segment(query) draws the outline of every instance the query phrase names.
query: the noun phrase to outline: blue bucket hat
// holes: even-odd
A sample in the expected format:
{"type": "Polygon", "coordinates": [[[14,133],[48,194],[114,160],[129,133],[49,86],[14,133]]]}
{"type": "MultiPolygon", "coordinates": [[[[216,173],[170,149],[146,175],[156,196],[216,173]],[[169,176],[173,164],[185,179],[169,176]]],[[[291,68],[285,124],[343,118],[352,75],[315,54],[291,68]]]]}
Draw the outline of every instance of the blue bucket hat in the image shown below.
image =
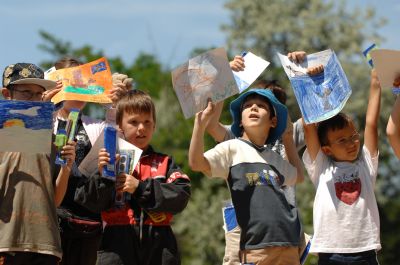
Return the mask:
{"type": "Polygon", "coordinates": [[[242,131],[240,127],[241,119],[241,108],[242,104],[247,97],[253,94],[257,94],[261,96],[266,98],[271,104],[274,109],[275,115],[277,118],[277,124],[275,128],[270,128],[269,135],[266,141],[266,144],[269,144],[273,143],[281,137],[286,128],[288,111],[286,106],[279,102],[271,90],[267,89],[250,89],[231,102],[230,107],[230,111],[233,119],[233,123],[231,126],[232,133],[237,137],[240,137],[242,131]]]}

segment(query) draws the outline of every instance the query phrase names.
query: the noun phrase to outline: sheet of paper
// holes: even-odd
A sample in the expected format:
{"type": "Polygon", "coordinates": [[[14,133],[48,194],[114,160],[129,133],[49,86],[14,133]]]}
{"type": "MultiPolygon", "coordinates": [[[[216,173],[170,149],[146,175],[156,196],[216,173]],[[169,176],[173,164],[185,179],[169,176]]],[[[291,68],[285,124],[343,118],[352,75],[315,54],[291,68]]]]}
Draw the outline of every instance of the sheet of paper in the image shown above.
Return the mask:
{"type": "Polygon", "coordinates": [[[324,51],[308,55],[305,61],[301,64],[297,64],[290,61],[286,55],[278,54],[284,69],[289,78],[302,114],[306,123],[314,123],[331,118],[342,110],[344,106],[351,94],[351,88],[346,76],[335,54],[332,50],[326,50],[324,51]],[[306,73],[307,68],[322,65],[324,65],[324,71],[318,75],[310,76],[306,73]]]}
{"type": "Polygon", "coordinates": [[[54,105],[50,102],[17,101],[11,100],[0,100],[0,137],[1,141],[0,146],[0,151],[7,151],[29,153],[51,153],[51,146],[53,126],[53,115],[54,105]]]}
{"type": "MultiPolygon", "coordinates": [[[[93,145],[90,151],[83,160],[79,166],[79,170],[83,175],[88,176],[92,176],[98,172],[98,154],[100,149],[104,147],[104,132],[102,132],[93,145]]],[[[134,150],[135,155],[133,161],[133,168],[135,167],[139,160],[142,153],[142,150],[133,145],[119,137],[117,139],[118,150],[134,150]]]]}
{"type": "Polygon", "coordinates": [[[112,80],[111,73],[108,61],[104,57],[86,64],[74,67],[55,70],[50,69],[46,71],[46,78],[50,80],[57,81],[61,80],[63,84],[63,90],[61,91],[52,98],[52,102],[56,104],[64,100],[75,100],[100,103],[111,103],[111,100],[107,96],[112,88],[112,80]]]}
{"type": "Polygon", "coordinates": [[[237,72],[233,71],[233,74],[240,92],[241,92],[248,88],[268,66],[271,63],[257,56],[250,52],[247,52],[245,56],[243,57],[244,61],[245,67],[244,71],[241,71],[237,72]]]}
{"type": "Polygon", "coordinates": [[[184,114],[185,118],[189,118],[206,107],[208,99],[210,99],[214,102],[218,102],[227,98],[235,94],[240,93],[230,68],[226,53],[225,48],[218,48],[204,53],[191,59],[186,63],[178,67],[172,71],[172,83],[184,114]]]}
{"type": "Polygon", "coordinates": [[[376,49],[370,52],[370,53],[375,69],[376,69],[381,86],[384,89],[393,88],[393,82],[398,75],[400,75],[400,51],[396,50],[380,49],[376,49]]]}

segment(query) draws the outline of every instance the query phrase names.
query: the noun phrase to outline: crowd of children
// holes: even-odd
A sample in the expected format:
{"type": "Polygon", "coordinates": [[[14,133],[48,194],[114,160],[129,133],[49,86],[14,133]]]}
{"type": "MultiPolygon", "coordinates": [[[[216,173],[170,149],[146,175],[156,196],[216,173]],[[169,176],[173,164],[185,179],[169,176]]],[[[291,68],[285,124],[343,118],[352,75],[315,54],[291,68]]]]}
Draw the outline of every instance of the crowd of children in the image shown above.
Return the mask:
{"type": "MultiPolygon", "coordinates": [[[[381,249],[379,215],[374,191],[378,170],[378,120],[380,108],[381,89],[376,71],[372,69],[369,97],[363,138],[350,116],[342,113],[318,123],[306,124],[300,119],[292,123],[286,105],[286,92],[275,82],[261,81],[231,102],[232,125],[226,126],[219,122],[224,102],[214,103],[210,101],[205,109],[196,114],[189,150],[188,161],[192,170],[202,172],[209,177],[225,179],[231,195],[233,216],[237,223],[228,229],[225,222],[226,249],[222,264],[298,265],[307,241],[303,232],[295,197],[295,185],[304,181],[305,168],[316,190],[313,209],[313,236],[310,252],[318,255],[318,264],[378,264],[377,252],[381,249]],[[207,131],[218,143],[212,150],[204,150],[204,136],[207,131]],[[306,145],[302,161],[297,151],[306,145]]],[[[55,165],[55,148],[48,154],[32,154],[17,152],[0,152],[0,265],[31,264],[86,264],[115,264],[170,265],[181,264],[178,245],[171,227],[172,216],[184,210],[189,201],[191,193],[190,179],[174,161],[172,157],[154,150],[151,141],[156,128],[156,113],[153,101],[147,93],[132,87],[132,80],[123,74],[113,74],[113,89],[108,96],[113,103],[107,107],[105,122],[79,114],[75,139],[66,143],[61,152],[66,164],[61,166],[55,165]],[[136,166],[131,172],[119,174],[115,181],[102,177],[102,170],[110,161],[110,152],[103,147],[98,154],[98,173],[87,177],[78,168],[107,125],[118,129],[118,136],[143,151],[136,166]],[[115,197],[118,192],[129,194],[123,204],[115,205],[115,197]]],[[[5,100],[48,101],[62,89],[62,83],[44,79],[44,71],[34,64],[19,63],[5,67],[2,94],[5,100]]],[[[387,136],[396,156],[400,159],[400,97],[396,98],[387,126],[387,136]]],[[[71,110],[76,109],[81,112],[86,102],[67,99],[53,115],[54,134],[66,127],[66,120],[71,110]]],[[[65,57],[54,63],[57,70],[83,64],[74,58],[65,57]]],[[[232,71],[242,71],[245,67],[243,57],[237,56],[229,63],[232,71]]],[[[290,61],[301,62],[307,57],[305,52],[297,51],[287,54],[290,61]]],[[[307,75],[317,75],[324,71],[323,65],[308,69],[307,75]]],[[[394,87],[400,87],[400,76],[393,81],[394,87]]]]}

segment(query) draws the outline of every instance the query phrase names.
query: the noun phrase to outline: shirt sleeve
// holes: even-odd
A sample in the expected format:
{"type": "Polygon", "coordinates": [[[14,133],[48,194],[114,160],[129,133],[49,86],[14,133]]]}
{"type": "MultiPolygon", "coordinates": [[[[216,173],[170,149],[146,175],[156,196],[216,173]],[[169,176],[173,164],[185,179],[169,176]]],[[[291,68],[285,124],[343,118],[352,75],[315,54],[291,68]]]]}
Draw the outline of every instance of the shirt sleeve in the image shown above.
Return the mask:
{"type": "Polygon", "coordinates": [[[233,133],[231,129],[231,125],[224,125],[224,127],[226,131],[226,133],[224,137],[224,141],[226,141],[231,140],[236,138],[236,137],[233,133]]]}
{"type": "Polygon", "coordinates": [[[374,186],[376,181],[376,180],[378,172],[378,162],[379,152],[375,157],[371,157],[371,155],[367,147],[365,146],[363,146],[363,150],[362,151],[363,157],[369,171],[369,175],[374,186]]]}
{"type": "Polygon", "coordinates": [[[329,163],[329,158],[323,153],[321,149],[319,150],[315,160],[313,161],[312,161],[308,151],[308,149],[306,149],[303,155],[303,161],[308,174],[311,180],[315,186],[317,186],[319,181],[319,179],[322,173],[322,169],[328,167],[329,163]]]}
{"type": "Polygon", "coordinates": [[[208,177],[227,179],[229,174],[229,169],[232,164],[231,153],[231,148],[230,148],[232,141],[228,141],[219,144],[205,153],[204,152],[204,156],[208,161],[210,165],[211,172],[211,176],[208,177]]]}
{"type": "Polygon", "coordinates": [[[191,186],[189,177],[181,171],[181,170],[171,157],[168,158],[168,165],[167,176],[161,176],[167,178],[165,182],[160,180],[165,178],[148,178],[145,180],[139,182],[139,186],[133,194],[134,197],[140,206],[145,209],[159,212],[162,211],[169,212],[173,214],[176,214],[180,212],[186,207],[191,195],[191,186]]]}

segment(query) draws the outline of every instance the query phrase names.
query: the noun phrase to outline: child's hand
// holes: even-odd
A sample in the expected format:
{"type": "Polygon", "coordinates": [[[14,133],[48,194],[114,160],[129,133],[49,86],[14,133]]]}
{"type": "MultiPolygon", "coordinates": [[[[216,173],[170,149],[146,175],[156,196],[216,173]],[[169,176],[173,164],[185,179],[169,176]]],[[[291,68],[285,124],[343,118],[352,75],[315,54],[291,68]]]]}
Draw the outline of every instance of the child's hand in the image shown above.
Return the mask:
{"type": "Polygon", "coordinates": [[[307,68],[307,74],[310,75],[316,75],[324,71],[324,66],[322,65],[317,65],[319,66],[311,67],[307,68]]]}
{"type": "Polygon", "coordinates": [[[76,149],[76,142],[74,141],[69,141],[66,145],[62,147],[62,149],[61,154],[62,158],[66,159],[67,164],[63,166],[67,166],[70,170],[75,160],[76,154],[75,147],[76,149]]]}
{"type": "Polygon", "coordinates": [[[288,59],[296,63],[298,63],[298,64],[303,62],[306,57],[306,52],[302,51],[293,51],[295,52],[291,52],[287,54],[288,59]]]}
{"type": "Polygon", "coordinates": [[[59,92],[62,90],[63,86],[62,81],[56,81],[57,85],[52,89],[50,90],[46,90],[42,95],[42,101],[50,101],[52,98],[54,96],[59,92]]]}
{"type": "Polygon", "coordinates": [[[380,83],[377,73],[377,71],[373,68],[371,71],[371,84],[373,87],[377,87],[380,88],[380,83]]]}
{"type": "Polygon", "coordinates": [[[116,73],[115,72],[112,76],[112,81],[113,87],[110,92],[111,93],[107,96],[112,100],[113,104],[114,108],[115,107],[118,101],[124,96],[128,93],[128,91],[132,89],[132,87],[133,79],[128,77],[127,75],[116,73]]]}
{"type": "Polygon", "coordinates": [[[197,113],[196,116],[196,121],[200,127],[205,128],[206,128],[209,122],[213,116],[215,108],[215,104],[210,100],[209,99],[207,106],[204,110],[197,113]]]}
{"type": "Polygon", "coordinates": [[[98,170],[101,175],[104,167],[105,166],[106,166],[110,160],[110,156],[108,152],[107,152],[105,148],[101,148],[99,151],[98,158],[98,170]]]}
{"type": "Polygon", "coordinates": [[[236,55],[233,60],[229,62],[230,67],[233,71],[237,72],[242,71],[244,70],[245,66],[243,57],[239,55],[236,55]]]}
{"type": "Polygon", "coordinates": [[[116,190],[119,192],[127,192],[131,193],[131,194],[135,192],[139,184],[139,180],[134,177],[131,175],[123,173],[122,173],[118,175],[116,185],[116,190]]]}

